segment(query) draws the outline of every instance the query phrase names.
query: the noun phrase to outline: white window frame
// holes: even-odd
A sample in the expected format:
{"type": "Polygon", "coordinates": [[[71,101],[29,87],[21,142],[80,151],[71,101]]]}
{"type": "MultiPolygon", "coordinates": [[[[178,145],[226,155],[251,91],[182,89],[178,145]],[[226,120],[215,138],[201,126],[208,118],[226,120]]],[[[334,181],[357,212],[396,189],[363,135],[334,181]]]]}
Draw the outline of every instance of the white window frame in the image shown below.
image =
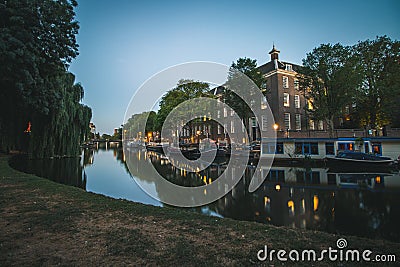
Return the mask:
{"type": "Polygon", "coordinates": [[[300,80],[296,79],[294,81],[294,88],[295,90],[299,90],[299,81],[300,80]]]}
{"type": "Polygon", "coordinates": [[[295,124],[296,130],[300,131],[301,129],[301,114],[297,113],[295,115],[295,124]]]}
{"type": "Polygon", "coordinates": [[[318,121],[318,130],[324,130],[324,125],[322,120],[318,121]]]}
{"type": "Polygon", "coordinates": [[[290,64],[285,64],[285,70],[288,71],[293,71],[292,65],[290,64]]]}
{"type": "Polygon", "coordinates": [[[283,96],[283,103],[284,107],[290,107],[290,97],[289,93],[284,93],[283,96]]]}
{"type": "Polygon", "coordinates": [[[299,109],[300,107],[300,95],[296,95],[295,94],[294,99],[295,108],[299,109]]]}
{"type": "Polygon", "coordinates": [[[315,130],[315,121],[311,119],[309,121],[309,126],[310,130],[315,130]]]}
{"type": "Polygon", "coordinates": [[[289,87],[289,78],[287,76],[283,76],[282,79],[282,84],[284,89],[288,89],[289,87]]]}
{"type": "Polygon", "coordinates": [[[290,113],[284,113],[284,122],[285,128],[286,130],[290,130],[291,128],[291,122],[290,113]]]}
{"type": "Polygon", "coordinates": [[[268,120],[266,115],[262,115],[261,118],[261,130],[263,131],[267,131],[268,129],[268,120]]]}

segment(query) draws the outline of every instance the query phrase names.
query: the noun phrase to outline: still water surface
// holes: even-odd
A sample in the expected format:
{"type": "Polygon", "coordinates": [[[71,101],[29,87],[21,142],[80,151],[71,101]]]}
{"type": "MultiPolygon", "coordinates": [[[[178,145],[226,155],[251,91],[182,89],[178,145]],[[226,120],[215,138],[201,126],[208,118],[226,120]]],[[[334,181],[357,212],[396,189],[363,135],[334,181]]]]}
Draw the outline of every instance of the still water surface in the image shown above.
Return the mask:
{"type": "MultiPolygon", "coordinates": [[[[398,172],[387,172],[365,173],[360,170],[348,173],[333,172],[325,168],[283,167],[274,165],[268,175],[266,180],[258,190],[252,193],[248,193],[248,186],[255,168],[249,166],[246,170],[245,175],[235,188],[224,197],[204,207],[190,208],[194,211],[210,215],[298,228],[311,229],[334,233],[346,234],[385,239],[400,242],[400,176],[398,172]]],[[[224,165],[214,165],[199,173],[182,173],[170,164],[165,156],[143,150],[133,150],[124,155],[121,147],[95,150],[85,149],[80,159],[26,160],[14,164],[16,168],[65,184],[81,187],[87,191],[101,194],[115,198],[120,198],[151,205],[164,206],[161,202],[150,197],[137,185],[134,178],[144,181],[147,188],[157,194],[157,182],[150,177],[146,177],[146,170],[140,168],[142,161],[151,161],[158,171],[178,184],[185,184],[189,182],[191,186],[203,185],[224,171],[224,165]],[[127,156],[137,164],[137,168],[130,173],[125,162],[127,156]]]]}

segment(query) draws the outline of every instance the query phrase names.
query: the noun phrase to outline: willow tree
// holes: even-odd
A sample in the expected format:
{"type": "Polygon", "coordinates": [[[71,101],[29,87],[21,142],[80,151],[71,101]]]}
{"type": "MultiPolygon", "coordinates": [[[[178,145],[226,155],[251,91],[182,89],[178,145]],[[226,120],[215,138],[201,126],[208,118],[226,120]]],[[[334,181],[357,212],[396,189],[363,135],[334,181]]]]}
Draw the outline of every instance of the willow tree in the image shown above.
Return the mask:
{"type": "Polygon", "coordinates": [[[32,157],[43,157],[57,155],[77,155],[80,142],[88,130],[88,124],[91,117],[91,109],[79,103],[83,96],[83,87],[74,83],[74,76],[67,72],[70,63],[78,54],[78,45],[75,38],[79,28],[78,23],[75,19],[74,9],[77,5],[76,1],[60,0],[56,1],[50,0],[37,1],[21,0],[0,2],[0,146],[0,150],[7,151],[12,149],[27,150],[32,157]]]}

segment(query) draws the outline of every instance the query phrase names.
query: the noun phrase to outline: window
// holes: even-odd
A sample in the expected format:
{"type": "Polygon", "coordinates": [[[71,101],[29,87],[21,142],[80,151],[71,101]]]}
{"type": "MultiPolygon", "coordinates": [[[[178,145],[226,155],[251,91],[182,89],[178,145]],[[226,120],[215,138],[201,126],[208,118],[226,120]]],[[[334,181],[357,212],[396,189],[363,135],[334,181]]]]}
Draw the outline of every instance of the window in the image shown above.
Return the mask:
{"type": "Polygon", "coordinates": [[[309,110],[313,110],[314,109],[313,104],[313,100],[312,99],[308,99],[307,104],[308,104],[308,108],[309,110]]]}
{"type": "Polygon", "coordinates": [[[264,143],[262,144],[262,148],[263,154],[282,154],[284,153],[284,149],[283,142],[278,142],[276,143],[264,143]]]}
{"type": "Polygon", "coordinates": [[[294,129],[298,130],[301,130],[301,114],[295,114],[295,122],[296,128],[294,129]]]}
{"type": "Polygon", "coordinates": [[[283,87],[284,89],[288,89],[289,87],[289,80],[287,76],[283,76],[283,87]]]}
{"type": "Polygon", "coordinates": [[[266,109],[268,105],[267,103],[267,99],[263,96],[261,100],[261,109],[266,109]]]}
{"type": "Polygon", "coordinates": [[[289,107],[289,103],[290,99],[289,100],[289,95],[288,93],[284,93],[283,96],[283,103],[285,107],[289,107]]]}
{"type": "Polygon", "coordinates": [[[295,108],[300,108],[300,96],[299,95],[295,95],[294,98],[295,108]]]}
{"type": "Polygon", "coordinates": [[[295,90],[299,90],[299,82],[296,78],[294,81],[294,88],[295,90]]]}
{"type": "Polygon", "coordinates": [[[221,126],[219,123],[217,128],[218,130],[218,131],[219,136],[222,132],[221,130],[221,126]]]}
{"type": "Polygon", "coordinates": [[[324,126],[323,121],[319,120],[321,121],[318,121],[318,130],[324,130],[324,126]]]}
{"type": "Polygon", "coordinates": [[[273,181],[284,182],[285,179],[284,170],[275,170],[271,169],[268,174],[266,178],[267,181],[273,181]]]}
{"type": "Polygon", "coordinates": [[[267,131],[268,129],[268,122],[267,117],[266,115],[262,115],[261,118],[261,130],[263,131],[267,131]]]}
{"type": "Polygon", "coordinates": [[[320,182],[320,172],[316,171],[299,171],[297,172],[296,173],[296,180],[298,183],[315,184],[319,184],[320,182]]]}
{"type": "Polygon", "coordinates": [[[372,146],[372,150],[373,154],[381,156],[382,154],[382,148],[381,143],[373,143],[372,146]]]}
{"type": "Polygon", "coordinates": [[[221,114],[220,110],[217,110],[217,118],[220,118],[220,112],[221,114]]]}
{"type": "Polygon", "coordinates": [[[319,154],[318,147],[318,143],[316,142],[295,142],[295,152],[296,154],[309,155],[317,155],[319,154]]]}
{"type": "Polygon", "coordinates": [[[285,128],[286,130],[290,130],[291,129],[290,124],[290,113],[284,113],[284,120],[285,128]]]}
{"type": "Polygon", "coordinates": [[[285,66],[285,70],[289,71],[293,71],[292,66],[291,64],[286,64],[285,66]]]}
{"type": "Polygon", "coordinates": [[[350,108],[347,104],[347,106],[345,106],[345,113],[346,115],[350,114],[350,108]]]}
{"type": "Polygon", "coordinates": [[[235,133],[234,121],[232,119],[231,124],[231,133],[235,133]]]}
{"type": "Polygon", "coordinates": [[[326,155],[333,155],[335,154],[334,149],[334,143],[330,142],[329,143],[325,143],[326,155]]]}
{"type": "Polygon", "coordinates": [[[227,117],[227,108],[225,106],[223,111],[224,113],[224,117],[227,117]]]}
{"type": "Polygon", "coordinates": [[[338,151],[343,151],[348,150],[353,151],[354,149],[354,142],[339,142],[338,145],[338,151]]]}
{"type": "Polygon", "coordinates": [[[228,133],[227,132],[227,125],[226,122],[223,126],[224,130],[224,134],[228,133]]]}
{"type": "Polygon", "coordinates": [[[315,130],[315,124],[314,120],[310,119],[309,122],[310,131],[311,130],[315,130]]]}
{"type": "Polygon", "coordinates": [[[234,116],[235,112],[235,110],[233,109],[231,109],[230,114],[230,116],[234,116]]]}

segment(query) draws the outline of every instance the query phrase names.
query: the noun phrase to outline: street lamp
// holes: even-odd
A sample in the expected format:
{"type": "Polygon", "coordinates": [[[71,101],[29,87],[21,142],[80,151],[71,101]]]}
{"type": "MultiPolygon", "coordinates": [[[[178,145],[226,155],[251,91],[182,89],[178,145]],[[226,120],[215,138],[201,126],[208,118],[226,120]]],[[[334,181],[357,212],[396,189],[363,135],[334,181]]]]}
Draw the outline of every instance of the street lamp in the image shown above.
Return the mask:
{"type": "Polygon", "coordinates": [[[273,128],[276,132],[277,129],[278,131],[279,125],[275,123],[274,125],[273,123],[273,128]]]}

